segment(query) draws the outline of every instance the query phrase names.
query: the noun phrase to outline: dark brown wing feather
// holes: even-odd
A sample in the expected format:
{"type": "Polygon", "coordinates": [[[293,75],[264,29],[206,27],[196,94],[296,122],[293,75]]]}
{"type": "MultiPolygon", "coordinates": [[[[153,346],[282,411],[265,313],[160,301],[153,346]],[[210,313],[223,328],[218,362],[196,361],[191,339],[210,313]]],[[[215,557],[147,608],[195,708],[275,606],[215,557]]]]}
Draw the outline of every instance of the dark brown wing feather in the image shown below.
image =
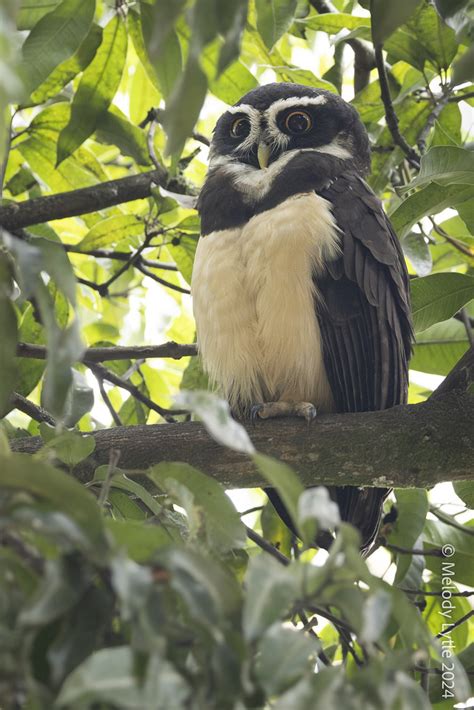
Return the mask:
{"type": "MultiPolygon", "coordinates": [[[[362,179],[353,173],[339,177],[329,188],[318,193],[332,203],[334,215],[341,233],[342,256],[327,266],[325,273],[315,276],[315,283],[322,299],[318,299],[317,314],[322,336],[324,360],[337,410],[343,412],[381,410],[406,401],[408,386],[408,364],[413,333],[411,324],[408,276],[399,243],[378,199],[362,179]]],[[[388,489],[343,487],[331,489],[331,494],[339,504],[342,519],[353,523],[362,533],[362,546],[366,550],[376,536],[380,521],[383,501],[388,489]]]]}

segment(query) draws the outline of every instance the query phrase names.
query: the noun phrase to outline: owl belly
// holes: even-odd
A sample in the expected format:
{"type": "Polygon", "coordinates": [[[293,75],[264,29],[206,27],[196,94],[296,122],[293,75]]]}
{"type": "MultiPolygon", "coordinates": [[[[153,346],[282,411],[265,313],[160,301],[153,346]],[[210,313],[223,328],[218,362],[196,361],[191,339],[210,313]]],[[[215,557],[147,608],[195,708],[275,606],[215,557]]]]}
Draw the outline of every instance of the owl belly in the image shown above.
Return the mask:
{"type": "Polygon", "coordinates": [[[242,227],[213,232],[200,239],[196,253],[192,281],[193,307],[197,325],[198,345],[205,369],[211,380],[228,400],[233,410],[242,414],[254,403],[283,400],[292,401],[309,401],[325,411],[331,409],[333,401],[323,362],[321,338],[316,312],[318,296],[312,276],[322,269],[325,262],[336,257],[338,253],[337,227],[328,202],[314,193],[305,193],[287,199],[275,208],[253,217],[242,227]]]}

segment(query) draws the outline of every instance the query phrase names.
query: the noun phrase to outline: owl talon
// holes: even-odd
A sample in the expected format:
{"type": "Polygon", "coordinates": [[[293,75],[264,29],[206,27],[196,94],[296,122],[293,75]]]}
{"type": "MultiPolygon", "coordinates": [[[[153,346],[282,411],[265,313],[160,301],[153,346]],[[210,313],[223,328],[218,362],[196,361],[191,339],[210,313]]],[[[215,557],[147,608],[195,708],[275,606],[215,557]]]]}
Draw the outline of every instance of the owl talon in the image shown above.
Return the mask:
{"type": "Polygon", "coordinates": [[[306,402],[293,402],[280,401],[276,402],[271,402],[260,404],[256,404],[251,407],[250,414],[250,418],[253,425],[255,425],[256,418],[264,419],[282,417],[289,417],[294,416],[304,418],[310,424],[316,418],[317,414],[316,408],[312,403],[306,402]]]}
{"type": "Polygon", "coordinates": [[[261,403],[252,406],[250,412],[250,419],[253,426],[255,426],[255,424],[257,417],[259,417],[261,411],[264,409],[265,405],[261,403]]]}

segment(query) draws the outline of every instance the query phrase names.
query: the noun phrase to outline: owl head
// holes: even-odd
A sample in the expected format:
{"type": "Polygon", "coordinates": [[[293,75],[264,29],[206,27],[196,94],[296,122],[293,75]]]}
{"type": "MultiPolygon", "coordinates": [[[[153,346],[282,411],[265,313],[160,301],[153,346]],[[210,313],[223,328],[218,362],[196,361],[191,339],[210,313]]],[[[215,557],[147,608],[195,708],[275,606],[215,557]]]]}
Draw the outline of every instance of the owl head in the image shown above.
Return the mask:
{"type": "Polygon", "coordinates": [[[202,224],[205,230],[244,222],[254,214],[269,209],[292,195],[328,186],[337,176],[348,170],[364,175],[370,170],[369,140],[366,131],[355,109],[340,97],[328,91],[291,83],[271,83],[250,91],[220,117],[215,128],[210,151],[209,172],[198,202],[202,224]]]}

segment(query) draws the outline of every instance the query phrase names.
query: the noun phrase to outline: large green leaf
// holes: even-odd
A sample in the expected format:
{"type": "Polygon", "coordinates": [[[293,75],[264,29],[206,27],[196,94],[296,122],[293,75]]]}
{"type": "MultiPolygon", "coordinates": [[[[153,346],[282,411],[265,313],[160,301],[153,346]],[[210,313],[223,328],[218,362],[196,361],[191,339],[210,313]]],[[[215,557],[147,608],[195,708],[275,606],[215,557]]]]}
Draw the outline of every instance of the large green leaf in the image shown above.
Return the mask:
{"type": "Polygon", "coordinates": [[[255,4],[257,15],[257,28],[267,47],[271,49],[273,46],[289,28],[294,16],[296,10],[297,0],[256,0],[255,4]]]}
{"type": "Polygon", "coordinates": [[[226,551],[244,546],[246,538],[245,530],[236,510],[220,484],[186,463],[161,463],[151,469],[148,474],[152,481],[161,489],[166,491],[179,500],[180,505],[187,507],[189,517],[193,516],[196,507],[202,508],[203,522],[207,532],[209,545],[219,550],[226,551]],[[182,486],[191,494],[191,498],[182,491],[182,486]]]}
{"type": "Polygon", "coordinates": [[[96,128],[99,116],[107,110],[119,86],[125,64],[127,49],[127,35],[124,23],[120,15],[116,15],[104,29],[102,42],[92,62],[84,72],[72,103],[70,120],[59,136],[57,151],[59,164],[78,148],[93,132],[96,128]]]}
{"type": "Polygon", "coordinates": [[[423,186],[433,182],[444,185],[463,184],[474,184],[474,155],[472,151],[463,148],[452,146],[434,146],[426,154],[422,156],[419,175],[403,189],[410,189],[423,186]]]}
{"type": "Polygon", "coordinates": [[[116,246],[121,242],[123,247],[126,241],[131,241],[138,237],[142,236],[144,232],[144,222],[134,215],[119,215],[102,220],[93,226],[81,241],[78,246],[82,251],[86,251],[116,246]]]}
{"type": "Polygon", "coordinates": [[[458,481],[452,484],[456,493],[469,509],[474,509],[474,483],[471,481],[458,481]]]}
{"type": "Polygon", "coordinates": [[[415,223],[421,220],[424,216],[437,214],[447,208],[453,208],[458,206],[472,198],[472,188],[468,186],[443,186],[432,183],[421,189],[408,197],[399,205],[395,209],[390,216],[392,223],[400,238],[404,237],[415,223]]]}
{"type": "Polygon", "coordinates": [[[82,535],[89,545],[89,552],[99,561],[105,561],[108,547],[99,508],[95,499],[82,485],[70,476],[36,459],[33,466],[31,456],[24,454],[12,454],[8,458],[0,457],[0,488],[23,491],[49,504],[56,511],[69,517],[78,527],[82,535]]]}
{"type": "Polygon", "coordinates": [[[259,661],[256,668],[256,673],[262,685],[270,696],[280,693],[291,685],[315,664],[315,657],[320,645],[316,639],[305,634],[300,630],[284,628],[279,624],[274,624],[265,633],[259,645],[259,661]]]}
{"type": "Polygon", "coordinates": [[[410,17],[420,3],[420,0],[398,0],[398,2],[388,3],[383,0],[371,0],[372,35],[375,44],[381,44],[401,25],[410,17]]]}
{"type": "Polygon", "coordinates": [[[407,256],[418,276],[422,277],[428,275],[432,268],[432,257],[430,249],[423,235],[419,232],[411,232],[401,240],[401,245],[405,256],[407,256]]]}
{"type": "Polygon", "coordinates": [[[474,298],[474,278],[465,274],[455,273],[436,273],[422,278],[411,280],[412,309],[415,332],[420,332],[441,321],[445,321],[454,315],[465,305],[474,298]]]}
{"type": "Polygon", "coordinates": [[[74,54],[88,33],[93,20],[95,9],[95,0],[63,0],[58,6],[40,19],[26,39],[22,48],[25,82],[29,93],[39,86],[51,73],[55,68],[74,54]]]}
{"type": "Polygon", "coordinates": [[[287,464],[260,453],[256,453],[253,457],[255,463],[262,474],[272,487],[276,488],[282,499],[294,523],[297,524],[298,518],[298,501],[304,490],[302,485],[295,473],[287,464]]]}
{"type": "Polygon", "coordinates": [[[121,154],[131,156],[138,165],[150,165],[151,161],[144,132],[132,124],[122,112],[114,106],[113,106],[106,112],[99,115],[95,133],[98,140],[107,144],[112,144],[117,146],[120,150],[121,154]]]}
{"type": "Polygon", "coordinates": [[[163,121],[168,137],[167,150],[168,154],[180,153],[185,141],[191,134],[198,117],[206,95],[207,87],[207,79],[196,58],[190,58],[180,79],[168,99],[163,121]]]}
{"type": "MultiPolygon", "coordinates": [[[[395,492],[397,503],[397,517],[392,530],[389,536],[389,542],[402,548],[411,549],[415,547],[415,544],[422,533],[429,508],[429,504],[427,492],[421,489],[397,489],[395,492]]],[[[398,585],[401,583],[408,571],[412,557],[407,554],[400,554],[398,560],[395,581],[398,585]]]]}
{"type": "Polygon", "coordinates": [[[53,97],[78,74],[83,71],[89,65],[102,41],[102,29],[99,25],[93,24],[88,34],[72,57],[66,60],[56,67],[53,71],[31,94],[31,101],[36,104],[40,104],[53,97]]]}
{"type": "Polygon", "coordinates": [[[412,369],[432,374],[447,375],[469,347],[464,324],[452,318],[447,321],[435,324],[418,335],[410,365],[412,369]]]}
{"type": "Polygon", "coordinates": [[[301,21],[307,27],[314,30],[323,31],[329,34],[337,34],[343,29],[354,30],[363,27],[370,28],[371,22],[369,17],[361,17],[345,13],[327,13],[319,15],[313,15],[301,21]]]}

